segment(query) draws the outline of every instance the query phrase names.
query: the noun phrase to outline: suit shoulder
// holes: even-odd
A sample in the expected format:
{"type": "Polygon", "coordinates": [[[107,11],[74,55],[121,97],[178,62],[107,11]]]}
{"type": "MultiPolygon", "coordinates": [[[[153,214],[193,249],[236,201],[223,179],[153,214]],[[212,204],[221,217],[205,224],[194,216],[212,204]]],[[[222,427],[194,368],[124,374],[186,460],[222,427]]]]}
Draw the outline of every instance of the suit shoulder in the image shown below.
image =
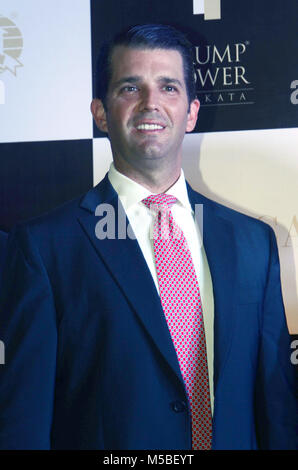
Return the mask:
{"type": "Polygon", "coordinates": [[[46,236],[54,233],[65,232],[69,230],[74,226],[80,203],[84,195],[82,195],[57,207],[37,217],[32,218],[17,224],[12,231],[12,233],[27,230],[37,235],[46,236]]]}
{"type": "Polygon", "coordinates": [[[217,202],[212,201],[216,207],[219,215],[229,221],[236,224],[243,224],[250,228],[257,227],[261,230],[271,230],[271,228],[268,224],[257,218],[246,214],[217,202]]]}
{"type": "Polygon", "coordinates": [[[62,230],[64,232],[71,228],[76,224],[78,215],[81,213],[81,208],[87,209],[87,211],[94,212],[98,203],[105,200],[105,199],[111,190],[111,186],[108,181],[107,174],[106,177],[98,184],[79,196],[37,217],[25,221],[17,225],[15,229],[22,228],[37,232],[52,232],[53,230],[57,232],[62,230]]]}
{"type": "Polygon", "coordinates": [[[233,225],[234,229],[238,231],[244,231],[255,232],[266,236],[274,234],[274,232],[270,225],[252,216],[243,213],[235,209],[229,207],[221,203],[215,201],[193,190],[192,190],[195,195],[199,198],[199,202],[204,205],[215,215],[220,217],[233,225]]]}

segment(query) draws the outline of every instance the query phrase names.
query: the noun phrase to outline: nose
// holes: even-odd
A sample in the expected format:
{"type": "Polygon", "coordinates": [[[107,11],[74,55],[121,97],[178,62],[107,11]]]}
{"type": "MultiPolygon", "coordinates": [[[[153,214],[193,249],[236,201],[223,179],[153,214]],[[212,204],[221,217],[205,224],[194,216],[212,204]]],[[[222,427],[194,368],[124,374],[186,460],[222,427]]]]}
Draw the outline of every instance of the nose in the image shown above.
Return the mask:
{"type": "Polygon", "coordinates": [[[141,96],[140,107],[141,112],[142,111],[149,111],[158,110],[159,108],[159,101],[158,92],[155,88],[147,87],[142,90],[141,96]]]}

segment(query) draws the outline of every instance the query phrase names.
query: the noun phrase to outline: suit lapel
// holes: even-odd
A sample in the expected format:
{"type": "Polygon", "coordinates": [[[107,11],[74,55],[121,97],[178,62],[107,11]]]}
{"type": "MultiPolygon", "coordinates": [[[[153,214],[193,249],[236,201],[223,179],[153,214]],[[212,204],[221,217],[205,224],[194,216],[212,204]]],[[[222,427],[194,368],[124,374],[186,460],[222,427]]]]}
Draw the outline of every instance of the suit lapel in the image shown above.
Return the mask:
{"type": "Polygon", "coordinates": [[[89,191],[81,203],[81,213],[79,217],[79,221],[90,241],[93,245],[97,254],[106,266],[115,282],[120,288],[137,316],[151,337],[156,347],[182,382],[183,382],[176,354],[161,305],[160,299],[153,280],[137,241],[128,237],[124,238],[128,223],[124,210],[116,194],[107,177],[96,187],[89,191]],[[101,217],[95,215],[96,207],[105,203],[105,208],[115,214],[115,239],[99,239],[96,234],[95,229],[101,217]],[[118,234],[118,220],[123,222],[121,229],[118,234]]]}
{"type": "MultiPolygon", "coordinates": [[[[118,224],[119,218],[125,221],[125,233],[128,222],[122,206],[118,202],[118,197],[106,176],[100,184],[89,191],[82,201],[79,221],[90,241],[93,245],[97,254],[105,264],[113,279],[118,285],[127,299],[135,313],[152,339],[154,344],[180,380],[183,382],[177,358],[156,288],[137,241],[129,238],[118,238],[118,224]],[[101,240],[96,237],[95,228],[100,219],[95,213],[96,207],[100,204],[109,204],[115,212],[115,239],[106,238],[101,240]]],[[[235,304],[234,299],[236,267],[236,248],[234,231],[231,223],[220,215],[219,206],[193,190],[187,184],[189,199],[195,212],[195,204],[203,204],[203,242],[212,278],[214,298],[214,385],[215,391],[228,354],[233,332],[235,317],[235,304]]],[[[119,236],[123,236],[123,227],[119,236]]]]}
{"type": "Polygon", "coordinates": [[[203,242],[210,270],[213,285],[214,303],[214,390],[216,390],[219,379],[229,352],[234,327],[235,317],[235,304],[234,300],[236,273],[236,247],[234,230],[232,224],[220,215],[220,206],[201,195],[195,192],[188,185],[188,193],[194,212],[195,210],[195,204],[202,204],[203,210],[203,242]]]}

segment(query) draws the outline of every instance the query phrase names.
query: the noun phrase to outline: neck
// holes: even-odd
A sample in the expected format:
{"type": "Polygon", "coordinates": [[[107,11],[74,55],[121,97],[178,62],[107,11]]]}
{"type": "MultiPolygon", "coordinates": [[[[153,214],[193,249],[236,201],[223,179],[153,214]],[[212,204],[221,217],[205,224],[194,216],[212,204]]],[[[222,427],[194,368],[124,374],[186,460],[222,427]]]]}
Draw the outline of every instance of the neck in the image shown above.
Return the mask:
{"type": "Polygon", "coordinates": [[[114,161],[115,168],[121,173],[144,187],[152,193],[158,194],[166,192],[169,188],[173,186],[179,178],[181,173],[181,166],[173,169],[168,168],[164,171],[160,167],[158,171],[153,171],[151,170],[146,172],[143,168],[141,172],[132,168],[128,168],[124,166],[120,165],[114,161]]]}

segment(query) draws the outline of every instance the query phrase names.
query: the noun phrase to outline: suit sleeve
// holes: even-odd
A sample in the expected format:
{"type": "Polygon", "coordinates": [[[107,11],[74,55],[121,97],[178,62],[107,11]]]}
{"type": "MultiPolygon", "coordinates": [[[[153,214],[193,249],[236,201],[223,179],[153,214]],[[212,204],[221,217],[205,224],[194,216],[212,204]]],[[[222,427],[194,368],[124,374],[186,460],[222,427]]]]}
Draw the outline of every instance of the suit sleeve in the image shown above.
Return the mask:
{"type": "Polygon", "coordinates": [[[297,399],[295,391],[295,372],[290,360],[291,353],[290,344],[290,338],[287,327],[282,297],[278,251],[274,232],[270,228],[270,253],[268,273],[263,305],[263,312],[259,367],[257,372],[256,387],[257,429],[258,437],[262,449],[297,449],[298,435],[298,427],[297,422],[298,414],[297,399]]]}
{"type": "Polygon", "coordinates": [[[1,289],[0,314],[0,339],[4,343],[5,353],[5,363],[0,366],[0,449],[49,449],[54,396],[57,339],[56,316],[51,288],[45,268],[38,250],[32,241],[28,228],[22,227],[15,230],[9,239],[8,250],[1,289]]]}

